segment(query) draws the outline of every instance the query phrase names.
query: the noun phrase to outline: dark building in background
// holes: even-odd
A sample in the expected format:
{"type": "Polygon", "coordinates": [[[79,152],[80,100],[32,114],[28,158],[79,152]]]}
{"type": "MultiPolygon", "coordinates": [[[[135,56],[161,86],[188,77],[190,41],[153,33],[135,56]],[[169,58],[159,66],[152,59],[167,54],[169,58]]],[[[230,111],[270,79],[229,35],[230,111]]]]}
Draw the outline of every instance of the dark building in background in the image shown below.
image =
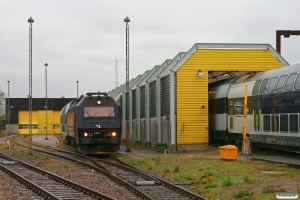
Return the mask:
{"type": "MultiPolygon", "coordinates": [[[[9,134],[29,134],[29,98],[10,98],[10,115],[9,134]]],[[[47,122],[48,126],[48,134],[60,134],[59,126],[60,122],[60,112],[63,107],[75,98],[47,98],[48,106],[48,118],[47,122]]],[[[35,134],[46,134],[45,130],[46,122],[46,98],[32,98],[32,126],[33,124],[32,133],[35,134]]],[[[8,125],[6,124],[5,132],[8,133],[8,125]]],[[[8,105],[8,100],[6,97],[6,105],[8,105]]]]}

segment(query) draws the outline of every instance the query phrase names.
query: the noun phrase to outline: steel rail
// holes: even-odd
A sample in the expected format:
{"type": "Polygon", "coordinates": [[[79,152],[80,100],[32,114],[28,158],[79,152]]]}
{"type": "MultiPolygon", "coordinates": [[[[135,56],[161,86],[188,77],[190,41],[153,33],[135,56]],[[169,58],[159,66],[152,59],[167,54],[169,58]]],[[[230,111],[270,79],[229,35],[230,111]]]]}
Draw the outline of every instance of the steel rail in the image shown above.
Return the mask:
{"type": "MultiPolygon", "coordinates": [[[[34,150],[43,154],[47,154],[56,157],[58,157],[69,160],[75,163],[82,165],[91,169],[92,169],[97,172],[105,175],[115,182],[118,182],[129,190],[135,193],[137,196],[147,200],[152,200],[152,198],[135,187],[111,173],[107,170],[105,170],[101,167],[102,168],[98,167],[99,165],[92,160],[90,159],[93,163],[97,165],[97,167],[94,166],[75,159],[70,158],[65,156],[54,153],[32,148],[34,150]]],[[[29,148],[25,145],[21,144],[17,142],[14,143],[17,144],[26,148],[29,148]]],[[[72,154],[71,152],[61,151],[63,150],[58,150],[58,151],[70,154],[72,154]]],[[[26,142],[28,141],[23,140],[26,142]]],[[[14,140],[16,138],[15,136],[14,140]]],[[[74,155],[79,155],[77,154],[76,154],[74,155]]],[[[80,155],[82,156],[83,155],[79,154],[80,155]]]]}
{"type": "Polygon", "coordinates": [[[76,183],[61,177],[54,174],[41,169],[29,164],[17,159],[9,158],[12,160],[18,163],[24,167],[41,174],[45,176],[63,184],[71,187],[77,189],[75,190],[83,191],[93,196],[102,199],[113,200],[115,199],[111,197],[94,191],[90,189],[80,185],[76,183]]]}

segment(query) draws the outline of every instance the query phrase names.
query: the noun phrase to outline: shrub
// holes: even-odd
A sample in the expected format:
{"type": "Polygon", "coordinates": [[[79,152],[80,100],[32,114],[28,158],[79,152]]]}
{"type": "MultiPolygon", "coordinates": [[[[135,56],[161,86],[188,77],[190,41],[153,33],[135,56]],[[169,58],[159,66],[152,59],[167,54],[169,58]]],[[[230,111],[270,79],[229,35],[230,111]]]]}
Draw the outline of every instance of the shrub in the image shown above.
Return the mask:
{"type": "Polygon", "coordinates": [[[254,182],[254,181],[249,178],[248,176],[244,176],[244,182],[250,184],[254,182]]]}
{"type": "Polygon", "coordinates": [[[229,186],[231,186],[233,183],[233,181],[231,177],[228,177],[222,180],[222,185],[226,187],[229,186]]]}
{"type": "Polygon", "coordinates": [[[173,178],[172,179],[175,181],[179,181],[181,179],[181,175],[175,175],[171,177],[173,178]]]}
{"type": "Polygon", "coordinates": [[[174,173],[178,173],[180,171],[179,168],[181,166],[177,165],[174,167],[174,173]]]}
{"type": "Polygon", "coordinates": [[[143,165],[147,162],[144,160],[138,160],[137,163],[137,165],[143,165]]]}
{"type": "Polygon", "coordinates": [[[204,187],[207,188],[213,188],[217,187],[217,183],[215,182],[211,182],[209,183],[204,187]]]}
{"type": "Polygon", "coordinates": [[[211,172],[207,172],[206,175],[207,177],[212,176],[213,176],[213,173],[211,172]]]}
{"type": "Polygon", "coordinates": [[[195,178],[190,174],[189,173],[186,177],[187,180],[195,180],[195,178]]]}
{"type": "Polygon", "coordinates": [[[147,167],[148,170],[152,170],[153,168],[154,167],[150,164],[148,164],[147,167]]]}
{"type": "Polygon", "coordinates": [[[168,168],[164,168],[164,173],[170,173],[170,170],[168,168]]]}
{"type": "Polygon", "coordinates": [[[246,189],[242,189],[238,190],[235,196],[237,197],[237,198],[246,196],[250,196],[250,194],[248,190],[246,189]]]}

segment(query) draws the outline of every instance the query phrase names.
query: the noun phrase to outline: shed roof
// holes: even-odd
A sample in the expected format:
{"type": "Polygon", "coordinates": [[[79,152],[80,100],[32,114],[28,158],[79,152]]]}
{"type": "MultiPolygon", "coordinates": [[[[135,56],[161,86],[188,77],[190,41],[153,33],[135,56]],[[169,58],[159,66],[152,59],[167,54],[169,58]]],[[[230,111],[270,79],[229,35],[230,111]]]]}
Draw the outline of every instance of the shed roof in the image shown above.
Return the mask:
{"type": "Polygon", "coordinates": [[[191,49],[184,55],[182,59],[175,64],[171,69],[172,71],[176,72],[196,51],[200,49],[265,49],[270,51],[284,66],[288,66],[290,64],[269,44],[256,44],[236,43],[195,43],[197,44],[193,45],[191,49]]]}
{"type": "Polygon", "coordinates": [[[136,85],[140,87],[144,85],[145,85],[145,81],[161,66],[159,65],[155,65],[157,66],[153,67],[149,73],[147,73],[147,75],[141,79],[139,83],[136,85]]]}
{"type": "Polygon", "coordinates": [[[164,61],[157,70],[152,73],[154,74],[150,74],[152,75],[145,81],[147,82],[151,82],[155,80],[156,80],[156,76],[166,67],[167,67],[172,60],[170,59],[168,59],[164,61]]]}
{"type": "Polygon", "coordinates": [[[186,54],[185,52],[182,52],[178,53],[168,65],[169,66],[167,66],[156,76],[161,78],[169,74],[170,73],[170,69],[186,54]]]}

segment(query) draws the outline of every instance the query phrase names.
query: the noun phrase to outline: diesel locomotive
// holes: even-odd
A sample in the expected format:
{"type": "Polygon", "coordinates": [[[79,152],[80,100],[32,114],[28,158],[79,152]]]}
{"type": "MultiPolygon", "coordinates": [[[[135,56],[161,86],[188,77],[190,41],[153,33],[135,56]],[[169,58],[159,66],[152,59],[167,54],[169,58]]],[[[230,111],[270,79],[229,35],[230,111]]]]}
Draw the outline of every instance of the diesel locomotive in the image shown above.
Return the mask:
{"type": "Polygon", "coordinates": [[[62,108],[60,115],[61,117],[61,125],[60,125],[62,136],[67,142],[73,146],[80,152],[84,154],[107,154],[118,151],[120,147],[121,137],[121,110],[119,105],[115,101],[115,100],[106,93],[96,92],[98,93],[87,93],[72,101],[62,108]]]}
{"type": "Polygon", "coordinates": [[[209,87],[209,116],[210,140],[216,139],[231,142],[240,143],[242,140],[242,135],[244,115],[243,111],[245,86],[248,85],[247,122],[247,136],[251,137],[253,143],[258,146],[285,150],[296,151],[300,151],[300,64],[293,65],[268,71],[244,75],[211,84],[209,87]]]}

